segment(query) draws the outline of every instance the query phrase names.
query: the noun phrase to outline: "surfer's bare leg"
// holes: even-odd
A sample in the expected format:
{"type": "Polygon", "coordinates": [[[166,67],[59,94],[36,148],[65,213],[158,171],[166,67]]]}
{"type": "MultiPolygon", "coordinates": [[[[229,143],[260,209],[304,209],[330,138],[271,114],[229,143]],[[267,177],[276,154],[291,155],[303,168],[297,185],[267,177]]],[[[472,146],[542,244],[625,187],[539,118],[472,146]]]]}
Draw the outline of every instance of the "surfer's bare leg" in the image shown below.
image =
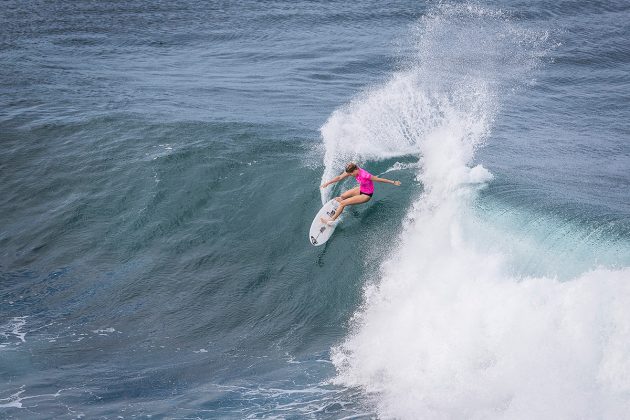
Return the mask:
{"type": "Polygon", "coordinates": [[[344,200],[354,196],[356,196],[360,194],[360,187],[356,187],[345,192],[338,197],[336,197],[336,201],[340,202],[340,203],[344,200]]]}
{"type": "Polygon", "coordinates": [[[355,205],[365,203],[369,201],[371,197],[367,195],[356,195],[341,201],[333,217],[328,220],[322,218],[322,222],[326,223],[329,222],[334,222],[341,214],[346,206],[351,205],[355,205]]]}

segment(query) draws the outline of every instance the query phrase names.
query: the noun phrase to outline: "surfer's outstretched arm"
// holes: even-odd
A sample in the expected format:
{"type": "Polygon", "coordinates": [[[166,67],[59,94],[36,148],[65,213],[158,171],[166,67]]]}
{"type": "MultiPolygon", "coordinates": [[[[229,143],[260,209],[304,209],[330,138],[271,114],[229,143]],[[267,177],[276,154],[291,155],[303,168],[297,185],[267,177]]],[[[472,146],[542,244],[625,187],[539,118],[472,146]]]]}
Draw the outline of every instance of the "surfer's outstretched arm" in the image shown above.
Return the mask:
{"type": "Polygon", "coordinates": [[[395,181],[383,178],[380,178],[376,176],[372,176],[371,179],[371,180],[375,182],[388,183],[393,185],[400,186],[400,181],[395,181]]]}
{"type": "Polygon", "coordinates": [[[321,185],[320,188],[325,188],[329,185],[337,182],[342,180],[347,177],[351,175],[345,172],[335,177],[329,181],[321,185]]]}

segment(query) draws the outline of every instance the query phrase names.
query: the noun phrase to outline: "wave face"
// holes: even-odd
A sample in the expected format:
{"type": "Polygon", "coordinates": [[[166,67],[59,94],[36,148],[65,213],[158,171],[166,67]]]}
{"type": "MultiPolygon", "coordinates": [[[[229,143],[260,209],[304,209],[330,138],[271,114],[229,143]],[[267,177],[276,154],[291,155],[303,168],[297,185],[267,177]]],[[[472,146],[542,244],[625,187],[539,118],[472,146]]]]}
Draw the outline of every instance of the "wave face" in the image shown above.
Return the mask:
{"type": "Polygon", "coordinates": [[[350,334],[332,350],[332,359],[338,373],[334,383],[362,388],[373,397],[380,416],[399,418],[512,418],[619,418],[630,409],[628,400],[630,369],[630,318],[625,308],[630,307],[630,268],[609,269],[593,267],[562,281],[551,275],[515,274],[511,253],[493,245],[509,232],[483,230],[489,222],[475,206],[479,191],[494,175],[474,161],[475,151],[487,141],[503,99],[525,89],[551,45],[546,33],[518,27],[502,12],[468,5],[439,5],[419,22],[413,34],[415,56],[387,81],[334,112],[322,129],[325,148],[323,179],[332,177],[347,160],[377,160],[412,154],[420,160],[416,176],[424,188],[410,208],[396,249],[383,263],[377,280],[366,285],[363,306],[355,313],[350,334]]]}

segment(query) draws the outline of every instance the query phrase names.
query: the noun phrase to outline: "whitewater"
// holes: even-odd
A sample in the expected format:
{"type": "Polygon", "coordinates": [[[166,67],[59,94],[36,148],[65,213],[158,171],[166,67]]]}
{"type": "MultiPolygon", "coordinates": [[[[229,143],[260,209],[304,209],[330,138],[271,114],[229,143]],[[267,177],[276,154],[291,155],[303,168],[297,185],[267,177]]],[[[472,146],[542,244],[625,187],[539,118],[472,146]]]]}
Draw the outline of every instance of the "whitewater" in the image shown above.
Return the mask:
{"type": "MultiPolygon", "coordinates": [[[[373,401],[380,417],[410,419],[532,419],[623,418],[630,410],[630,267],[602,265],[594,256],[607,243],[593,240],[590,257],[568,256],[554,266],[528,270],[523,258],[541,254],[540,238],[518,231],[518,212],[512,212],[508,223],[495,223],[495,214],[507,213],[498,200],[480,206],[480,195],[495,176],[476,160],[476,152],[490,140],[493,127],[501,118],[502,105],[512,95],[526,93],[540,67],[549,64],[545,57],[556,47],[549,32],[523,28],[515,24],[508,13],[476,6],[440,4],[424,16],[410,33],[413,58],[400,64],[401,69],[333,113],[321,130],[325,149],[323,180],[336,175],[347,161],[369,162],[400,157],[417,158],[416,180],[422,187],[412,202],[393,251],[386,254],[376,276],[366,276],[362,306],[354,313],[348,335],[332,349],[332,360],[338,372],[332,383],[362,389],[373,401]]],[[[322,203],[330,196],[322,192],[322,203]]],[[[571,230],[582,229],[577,223],[571,230]]]]}

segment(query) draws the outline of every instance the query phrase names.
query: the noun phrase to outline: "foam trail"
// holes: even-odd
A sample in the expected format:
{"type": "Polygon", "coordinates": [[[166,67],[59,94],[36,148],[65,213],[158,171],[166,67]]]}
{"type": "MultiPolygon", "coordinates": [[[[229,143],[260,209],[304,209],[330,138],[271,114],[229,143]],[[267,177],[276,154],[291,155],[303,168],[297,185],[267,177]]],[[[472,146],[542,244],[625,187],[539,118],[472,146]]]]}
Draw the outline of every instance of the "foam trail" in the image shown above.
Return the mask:
{"type": "Polygon", "coordinates": [[[378,281],[366,286],[364,303],[354,317],[350,335],[331,352],[338,373],[335,383],[361,387],[374,398],[381,417],[407,419],[526,419],[623,418],[630,410],[630,293],[630,269],[610,270],[595,267],[563,283],[552,277],[513,277],[508,256],[493,248],[491,235],[477,235],[474,229],[488,223],[472,210],[478,185],[491,180],[492,176],[482,165],[473,166],[475,150],[483,144],[497,114],[499,98],[509,84],[521,83],[538,61],[546,36],[517,29],[500,13],[466,5],[440,5],[423,19],[418,30],[418,59],[408,71],[398,73],[380,88],[373,89],[332,115],[322,130],[325,147],[326,179],[343,161],[377,159],[413,153],[421,160],[417,176],[425,189],[409,210],[398,250],[383,263],[378,281]]]}
{"type": "Polygon", "coordinates": [[[15,338],[19,339],[21,343],[27,342],[25,338],[27,333],[22,330],[26,323],[26,316],[22,316],[18,317],[14,317],[12,318],[2,325],[0,325],[0,337],[4,340],[0,342],[0,347],[3,347],[7,345],[9,341],[4,341],[10,338],[15,338]]]}

